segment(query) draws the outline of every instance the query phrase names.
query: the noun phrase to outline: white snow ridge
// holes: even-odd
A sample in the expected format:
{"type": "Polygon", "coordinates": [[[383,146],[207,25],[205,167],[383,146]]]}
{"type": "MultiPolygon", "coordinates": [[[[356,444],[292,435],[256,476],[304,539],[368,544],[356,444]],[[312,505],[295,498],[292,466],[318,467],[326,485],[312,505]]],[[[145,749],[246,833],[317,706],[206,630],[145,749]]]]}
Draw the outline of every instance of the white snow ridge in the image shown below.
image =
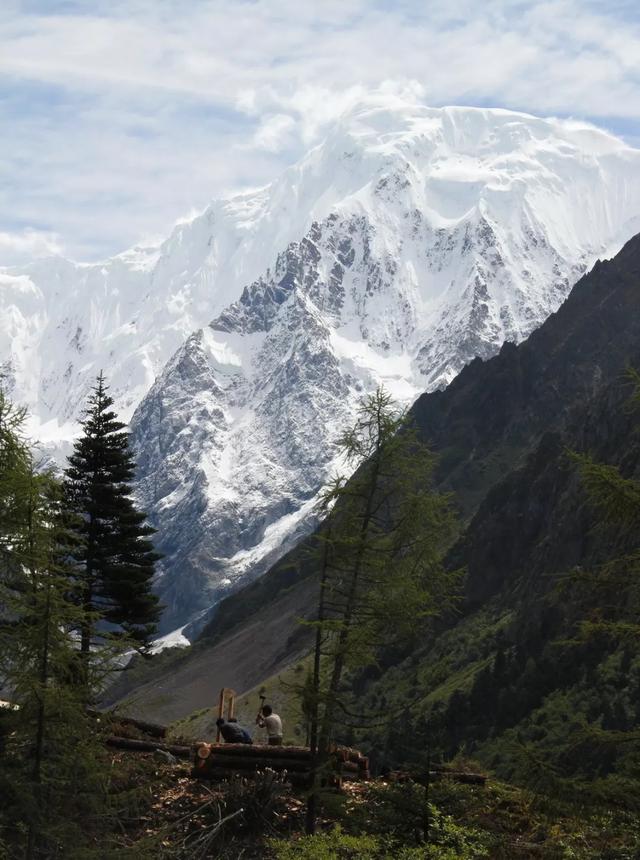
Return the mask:
{"type": "Polygon", "coordinates": [[[348,113],[324,141],[268,187],[214,203],[199,217],[180,226],[158,247],[137,249],[91,266],[53,258],[19,269],[0,270],[0,357],[14,397],[32,410],[35,431],[51,443],[69,438],[93,377],[104,367],[120,411],[130,421],[139,459],[138,494],[159,531],[159,549],[165,553],[157,585],[166,609],[164,631],[180,626],[238,584],[261,573],[314,524],[314,500],[335,463],[334,439],[352,417],[359,398],[380,383],[406,405],[422,391],[446,384],[473,356],[492,356],[505,340],[520,341],[558,307],[580,275],[599,257],[610,256],[640,228],[640,152],[594,127],[499,110],[426,107],[374,98],[348,113]]]}

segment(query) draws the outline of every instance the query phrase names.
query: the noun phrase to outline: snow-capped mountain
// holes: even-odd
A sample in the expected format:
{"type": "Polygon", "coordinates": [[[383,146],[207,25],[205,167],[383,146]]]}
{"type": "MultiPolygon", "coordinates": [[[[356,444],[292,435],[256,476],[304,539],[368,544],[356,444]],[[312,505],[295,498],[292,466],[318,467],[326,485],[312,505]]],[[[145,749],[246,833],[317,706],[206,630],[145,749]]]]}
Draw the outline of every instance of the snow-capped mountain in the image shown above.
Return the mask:
{"type": "Polygon", "coordinates": [[[157,527],[165,558],[158,588],[168,607],[164,627],[178,626],[246,577],[258,575],[314,522],[314,499],[334,464],[333,439],[352,417],[360,396],[382,382],[404,404],[425,390],[447,383],[474,355],[489,356],[506,340],[520,341],[560,305],[575,281],[597,257],[609,256],[640,227],[640,152],[590,125],[537,118],[501,110],[429,107],[371,100],[346,115],[325,140],[268,187],[217,202],[192,221],[179,225],[161,246],[135,249],[98,265],[48,260],[0,272],[0,354],[15,397],[29,406],[45,439],[58,441],[70,433],[93,378],[104,367],[121,412],[130,419],[139,458],[138,493],[157,527]]]}

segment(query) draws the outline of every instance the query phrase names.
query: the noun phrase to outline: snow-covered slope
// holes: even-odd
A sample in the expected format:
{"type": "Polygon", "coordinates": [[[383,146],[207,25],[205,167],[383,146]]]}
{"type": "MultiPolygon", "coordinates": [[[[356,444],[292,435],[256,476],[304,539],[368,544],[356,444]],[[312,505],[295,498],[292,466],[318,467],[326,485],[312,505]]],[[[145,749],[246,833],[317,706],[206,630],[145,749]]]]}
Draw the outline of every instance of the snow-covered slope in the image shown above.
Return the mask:
{"type": "Polygon", "coordinates": [[[81,265],[57,259],[0,273],[0,351],[18,399],[28,404],[48,438],[60,438],[71,429],[95,372],[104,367],[121,410],[131,421],[139,457],[139,493],[160,531],[160,546],[166,555],[159,587],[167,606],[166,627],[183,622],[246,577],[257,575],[313,522],[313,501],[333,464],[332,441],[352,416],[359,397],[382,381],[401,402],[450,380],[474,355],[489,356],[506,340],[520,341],[556,309],[578,277],[598,256],[608,256],[640,228],[640,153],[595,128],[498,110],[426,107],[374,99],[348,113],[325,140],[269,187],[218,202],[155,248],[135,249],[99,265],[81,265]]]}

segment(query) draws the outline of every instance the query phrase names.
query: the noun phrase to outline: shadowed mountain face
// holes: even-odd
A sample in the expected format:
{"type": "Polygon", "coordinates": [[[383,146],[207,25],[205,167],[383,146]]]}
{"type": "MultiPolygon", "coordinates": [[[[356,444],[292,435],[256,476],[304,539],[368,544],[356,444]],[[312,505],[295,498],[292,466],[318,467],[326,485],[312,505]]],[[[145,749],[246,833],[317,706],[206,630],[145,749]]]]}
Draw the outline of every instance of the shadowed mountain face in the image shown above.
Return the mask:
{"type": "MultiPolygon", "coordinates": [[[[567,301],[523,345],[505,345],[494,359],[471,362],[445,391],[422,395],[411,411],[423,437],[438,453],[437,486],[454,492],[467,524],[451,555],[451,564],[467,566],[467,597],[463,617],[428,643],[434,648],[488,607],[500,617],[516,618],[523,633],[518,640],[525,650],[549,638],[551,631],[570,622],[570,613],[559,606],[552,611],[541,602],[551,587],[553,574],[598,557],[603,552],[602,537],[592,531],[593,517],[584,502],[584,493],[566,455],[566,447],[592,451],[600,459],[619,463],[627,475],[637,472],[639,459],[633,420],[623,406],[629,392],[623,377],[628,365],[640,365],[640,237],[634,237],[612,261],[600,262],[578,282],[567,301]]],[[[294,597],[298,611],[312,612],[315,592],[313,572],[304,561],[304,542],[259,580],[223,601],[198,644],[198,653],[215,651],[267,612],[269,617],[283,613],[268,669],[271,674],[286,665],[294,655],[286,642],[296,634],[296,622],[289,608],[294,597]]],[[[447,670],[449,679],[470,659],[463,649],[447,670]]],[[[482,647],[488,660],[495,644],[490,636],[482,647]]],[[[416,653],[406,659],[430,661],[429,655],[416,653]]],[[[295,637],[295,654],[300,652],[301,640],[295,637]]],[[[180,690],[180,673],[172,679],[180,690]]]]}
{"type": "Polygon", "coordinates": [[[640,256],[640,237],[634,237],[612,261],[596,263],[592,271],[577,284],[568,301],[519,347],[505,343],[498,356],[488,362],[473,361],[445,391],[421,396],[411,412],[424,438],[440,455],[437,479],[440,487],[455,490],[463,510],[468,513],[475,509],[489,487],[519,461],[544,431],[569,427],[573,415],[603,390],[613,385],[629,365],[640,343],[639,288],[640,256]]]}

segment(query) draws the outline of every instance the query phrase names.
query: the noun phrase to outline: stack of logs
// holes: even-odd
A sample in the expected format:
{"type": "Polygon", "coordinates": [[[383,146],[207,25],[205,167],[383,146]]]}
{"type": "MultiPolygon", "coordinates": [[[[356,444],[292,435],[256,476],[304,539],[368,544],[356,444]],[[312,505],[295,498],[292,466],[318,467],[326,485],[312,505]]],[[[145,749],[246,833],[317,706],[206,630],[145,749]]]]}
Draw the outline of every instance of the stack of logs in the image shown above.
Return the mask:
{"type": "MultiPolygon", "coordinates": [[[[277,772],[286,772],[288,780],[293,784],[303,786],[309,785],[312,775],[312,756],[309,748],[298,746],[281,746],[238,744],[212,744],[202,743],[197,746],[193,773],[195,777],[217,781],[227,779],[235,774],[249,777],[257,772],[268,768],[277,772]]],[[[359,751],[343,747],[336,747],[332,749],[325,777],[328,783],[339,788],[343,780],[365,780],[370,778],[368,758],[362,755],[359,751]]]]}
{"type": "MultiPolygon", "coordinates": [[[[283,747],[264,745],[197,743],[193,744],[166,741],[167,727],[128,717],[91,712],[98,717],[108,717],[112,722],[112,730],[119,732],[106,737],[106,745],[133,752],[152,752],[160,750],[177,758],[188,759],[195,755],[195,761],[192,773],[194,777],[222,781],[236,774],[248,777],[267,768],[280,773],[286,771],[288,780],[294,785],[308,787],[312,773],[312,756],[308,747],[294,746],[283,747]],[[147,737],[132,737],[131,732],[141,733],[147,737]]],[[[327,766],[322,776],[328,785],[340,787],[344,780],[370,780],[369,761],[359,750],[334,745],[327,766]]],[[[392,782],[415,781],[424,784],[428,781],[446,779],[473,785],[484,785],[488,779],[486,774],[453,770],[450,766],[432,765],[428,773],[414,770],[388,772],[385,778],[392,782]]]]}
{"type": "Polygon", "coordinates": [[[333,748],[332,754],[338,765],[339,772],[343,779],[366,780],[370,779],[369,758],[363,755],[359,750],[346,747],[341,747],[337,746],[333,748]]]}

